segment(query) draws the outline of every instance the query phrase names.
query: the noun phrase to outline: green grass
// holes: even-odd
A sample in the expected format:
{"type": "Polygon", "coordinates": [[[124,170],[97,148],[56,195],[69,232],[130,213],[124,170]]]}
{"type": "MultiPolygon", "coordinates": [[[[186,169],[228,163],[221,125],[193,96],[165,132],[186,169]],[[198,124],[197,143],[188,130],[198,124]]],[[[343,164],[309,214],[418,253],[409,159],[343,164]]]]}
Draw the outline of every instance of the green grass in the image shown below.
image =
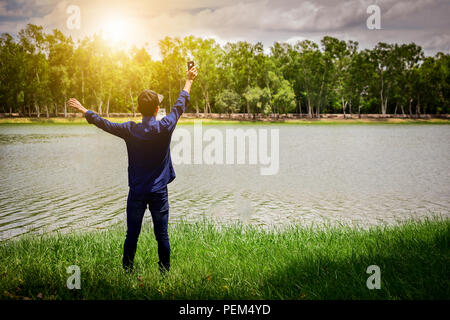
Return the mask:
{"type": "Polygon", "coordinates": [[[161,277],[157,268],[156,244],[151,227],[145,224],[139,240],[135,273],[129,276],[121,270],[121,259],[124,231],[122,227],[88,233],[52,234],[41,236],[26,235],[0,244],[0,299],[218,299],[450,299],[449,265],[450,219],[434,218],[423,221],[412,221],[389,227],[376,227],[366,230],[352,228],[343,226],[335,227],[326,226],[318,228],[295,226],[276,231],[269,231],[253,226],[236,225],[222,226],[206,221],[193,223],[179,222],[169,226],[172,249],[172,268],[169,275],[161,277]],[[66,285],[67,276],[66,268],[71,265],[78,265],[81,270],[81,290],[67,290],[66,285]],[[381,269],[381,290],[368,290],[366,285],[368,265],[378,265],[381,269]]]}
{"type": "MultiPolygon", "coordinates": [[[[280,124],[303,125],[329,125],[352,124],[450,124],[450,120],[446,119],[398,119],[394,118],[378,119],[322,119],[318,120],[302,119],[291,119],[275,121],[247,121],[224,119],[201,119],[181,118],[178,124],[193,124],[195,120],[200,120],[205,125],[217,125],[221,124],[226,125],[267,124],[280,124]]],[[[27,124],[50,124],[62,124],[73,125],[87,124],[87,121],[83,117],[69,118],[48,118],[0,118],[0,125],[27,124]]],[[[132,118],[120,117],[118,118],[106,118],[111,121],[119,123],[130,121],[141,122],[141,117],[132,118]]]]}

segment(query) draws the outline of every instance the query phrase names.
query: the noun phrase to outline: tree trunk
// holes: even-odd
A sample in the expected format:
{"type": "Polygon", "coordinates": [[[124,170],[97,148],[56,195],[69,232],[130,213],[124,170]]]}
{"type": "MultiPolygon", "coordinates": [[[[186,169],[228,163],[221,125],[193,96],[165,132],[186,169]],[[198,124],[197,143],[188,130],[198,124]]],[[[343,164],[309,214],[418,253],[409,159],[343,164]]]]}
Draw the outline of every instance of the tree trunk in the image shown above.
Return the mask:
{"type": "Polygon", "coordinates": [[[110,95],[108,95],[107,103],[106,108],[106,116],[109,117],[109,113],[110,101],[110,95]]]}
{"type": "MultiPolygon", "coordinates": [[[[319,100],[317,104],[316,111],[316,118],[320,119],[320,113],[322,100],[320,97],[319,100]]],[[[320,95],[321,97],[321,94],[320,95]]]]}
{"type": "Polygon", "coordinates": [[[410,118],[412,118],[412,105],[411,107],[413,99],[410,99],[409,104],[409,110],[410,118]]]}
{"type": "Polygon", "coordinates": [[[247,115],[251,114],[250,113],[250,109],[248,100],[246,100],[246,103],[247,115]]]}
{"type": "Polygon", "coordinates": [[[420,116],[421,115],[420,108],[420,99],[418,95],[417,99],[416,112],[416,116],[420,116]]]}
{"type": "Polygon", "coordinates": [[[308,103],[308,117],[311,118],[312,118],[312,111],[311,104],[309,96],[307,99],[308,103]]]}
{"type": "Polygon", "coordinates": [[[205,102],[207,110],[207,112],[211,113],[211,109],[209,99],[209,92],[206,88],[205,95],[205,102]]]}
{"type": "Polygon", "coordinates": [[[209,99],[209,92],[207,86],[203,86],[203,85],[201,86],[202,88],[205,101],[204,108],[204,114],[211,113],[211,109],[209,99]]]}
{"type": "Polygon", "coordinates": [[[49,113],[48,106],[49,105],[45,104],[46,118],[49,118],[49,113]]]}
{"type": "Polygon", "coordinates": [[[82,97],[82,101],[83,105],[85,104],[84,89],[84,71],[82,69],[81,75],[81,79],[82,83],[81,85],[82,97]]]}
{"type": "Polygon", "coordinates": [[[169,107],[170,109],[172,105],[171,100],[171,90],[170,81],[169,72],[168,74],[168,92],[169,98],[168,96],[169,100],[168,98],[169,102],[169,107]]]}
{"type": "Polygon", "coordinates": [[[383,103],[382,101],[382,115],[384,116],[386,115],[387,107],[387,103],[388,99],[387,97],[384,101],[383,103]]]}
{"type": "MultiPolygon", "coordinates": [[[[36,103],[36,98],[34,99],[35,101],[35,106],[38,119],[40,116],[40,110],[39,105],[40,104],[36,103]]],[[[38,73],[36,70],[36,76],[39,87],[40,85],[40,78],[38,73]]]]}
{"type": "Polygon", "coordinates": [[[100,99],[98,108],[99,114],[100,115],[102,115],[102,109],[103,101],[101,100],[100,99]]]}
{"type": "Polygon", "coordinates": [[[382,72],[380,73],[381,83],[380,95],[381,107],[381,112],[384,116],[384,98],[383,93],[384,85],[384,81],[383,77],[382,72]]]}
{"type": "Polygon", "coordinates": [[[301,103],[301,99],[298,100],[299,104],[299,110],[300,118],[302,118],[302,112],[301,103]]]}
{"type": "Polygon", "coordinates": [[[319,97],[317,105],[317,112],[316,117],[320,119],[320,110],[322,98],[323,90],[325,82],[325,76],[327,72],[327,64],[325,64],[325,69],[322,78],[321,86],[319,94],[319,97]]]}
{"type": "Polygon", "coordinates": [[[344,104],[344,99],[342,96],[341,101],[342,107],[344,118],[345,120],[346,116],[346,112],[345,111],[347,103],[345,102],[344,104]]]}
{"type": "MultiPolygon", "coordinates": [[[[248,72],[247,77],[247,89],[251,88],[250,87],[250,75],[248,72]]],[[[250,114],[250,110],[248,101],[246,98],[247,102],[247,112],[248,116],[250,114]]],[[[250,68],[246,69],[249,70],[249,69],[250,68]]],[[[247,66],[248,68],[248,63],[247,66]]]]}
{"type": "Polygon", "coordinates": [[[131,87],[129,90],[129,94],[130,96],[132,109],[133,117],[136,117],[136,114],[135,109],[134,102],[131,90],[131,87]]]}
{"type": "Polygon", "coordinates": [[[67,116],[67,99],[65,99],[64,104],[64,118],[68,117],[67,116]]]}

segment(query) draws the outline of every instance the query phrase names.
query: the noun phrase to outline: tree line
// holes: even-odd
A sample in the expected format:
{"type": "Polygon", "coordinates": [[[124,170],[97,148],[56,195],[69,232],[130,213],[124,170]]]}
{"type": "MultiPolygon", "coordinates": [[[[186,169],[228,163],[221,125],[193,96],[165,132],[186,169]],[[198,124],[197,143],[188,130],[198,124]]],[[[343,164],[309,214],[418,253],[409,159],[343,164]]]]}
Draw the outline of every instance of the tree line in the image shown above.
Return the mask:
{"type": "Polygon", "coordinates": [[[199,70],[198,80],[191,92],[191,103],[186,112],[267,114],[298,113],[312,117],[319,117],[321,113],[335,113],[354,114],[369,113],[419,115],[424,114],[448,114],[450,99],[450,54],[440,52],[433,56],[425,56],[422,48],[415,44],[391,44],[379,42],[373,49],[360,49],[356,41],[344,41],[328,36],[323,37],[319,45],[309,40],[300,41],[294,44],[275,42],[266,54],[262,43],[230,42],[222,46],[213,39],[204,39],[193,36],[182,38],[166,37],[158,43],[161,59],[155,61],[144,47],[127,49],[110,45],[99,33],[76,41],[56,29],[46,34],[41,26],[30,24],[15,36],[3,32],[0,38],[0,110],[5,113],[35,114],[46,117],[60,113],[67,114],[66,100],[70,97],[77,97],[84,106],[106,116],[113,112],[137,113],[137,97],[142,90],[150,88],[164,95],[163,107],[170,109],[183,86],[187,60],[194,60],[199,70]]]}

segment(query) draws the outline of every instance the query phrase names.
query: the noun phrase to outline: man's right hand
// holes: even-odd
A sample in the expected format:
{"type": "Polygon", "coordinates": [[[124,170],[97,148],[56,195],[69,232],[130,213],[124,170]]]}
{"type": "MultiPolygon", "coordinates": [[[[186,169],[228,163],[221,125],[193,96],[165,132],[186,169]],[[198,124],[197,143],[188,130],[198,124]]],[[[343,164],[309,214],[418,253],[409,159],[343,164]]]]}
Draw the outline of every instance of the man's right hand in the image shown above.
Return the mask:
{"type": "Polygon", "coordinates": [[[186,72],[186,79],[189,80],[193,81],[197,76],[198,74],[198,72],[195,66],[193,67],[186,72]]]}
{"type": "Polygon", "coordinates": [[[186,82],[183,90],[189,93],[190,93],[191,86],[195,78],[197,77],[198,73],[198,72],[195,66],[194,66],[186,72],[186,82]]]}
{"type": "Polygon", "coordinates": [[[84,115],[88,110],[85,108],[84,108],[78,100],[74,98],[70,98],[68,102],[69,106],[77,110],[82,112],[84,115]]]}

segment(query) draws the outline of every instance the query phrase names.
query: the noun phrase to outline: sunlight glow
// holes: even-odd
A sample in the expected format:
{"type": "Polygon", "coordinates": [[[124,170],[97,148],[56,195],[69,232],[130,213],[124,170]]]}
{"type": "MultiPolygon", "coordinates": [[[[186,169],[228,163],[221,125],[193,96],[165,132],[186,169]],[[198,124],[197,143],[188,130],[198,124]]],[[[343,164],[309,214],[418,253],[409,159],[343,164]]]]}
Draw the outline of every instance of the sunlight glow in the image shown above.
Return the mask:
{"type": "Polygon", "coordinates": [[[116,18],[109,18],[102,26],[102,34],[105,40],[110,41],[114,43],[117,43],[125,41],[130,37],[130,26],[125,20],[116,18]]]}

